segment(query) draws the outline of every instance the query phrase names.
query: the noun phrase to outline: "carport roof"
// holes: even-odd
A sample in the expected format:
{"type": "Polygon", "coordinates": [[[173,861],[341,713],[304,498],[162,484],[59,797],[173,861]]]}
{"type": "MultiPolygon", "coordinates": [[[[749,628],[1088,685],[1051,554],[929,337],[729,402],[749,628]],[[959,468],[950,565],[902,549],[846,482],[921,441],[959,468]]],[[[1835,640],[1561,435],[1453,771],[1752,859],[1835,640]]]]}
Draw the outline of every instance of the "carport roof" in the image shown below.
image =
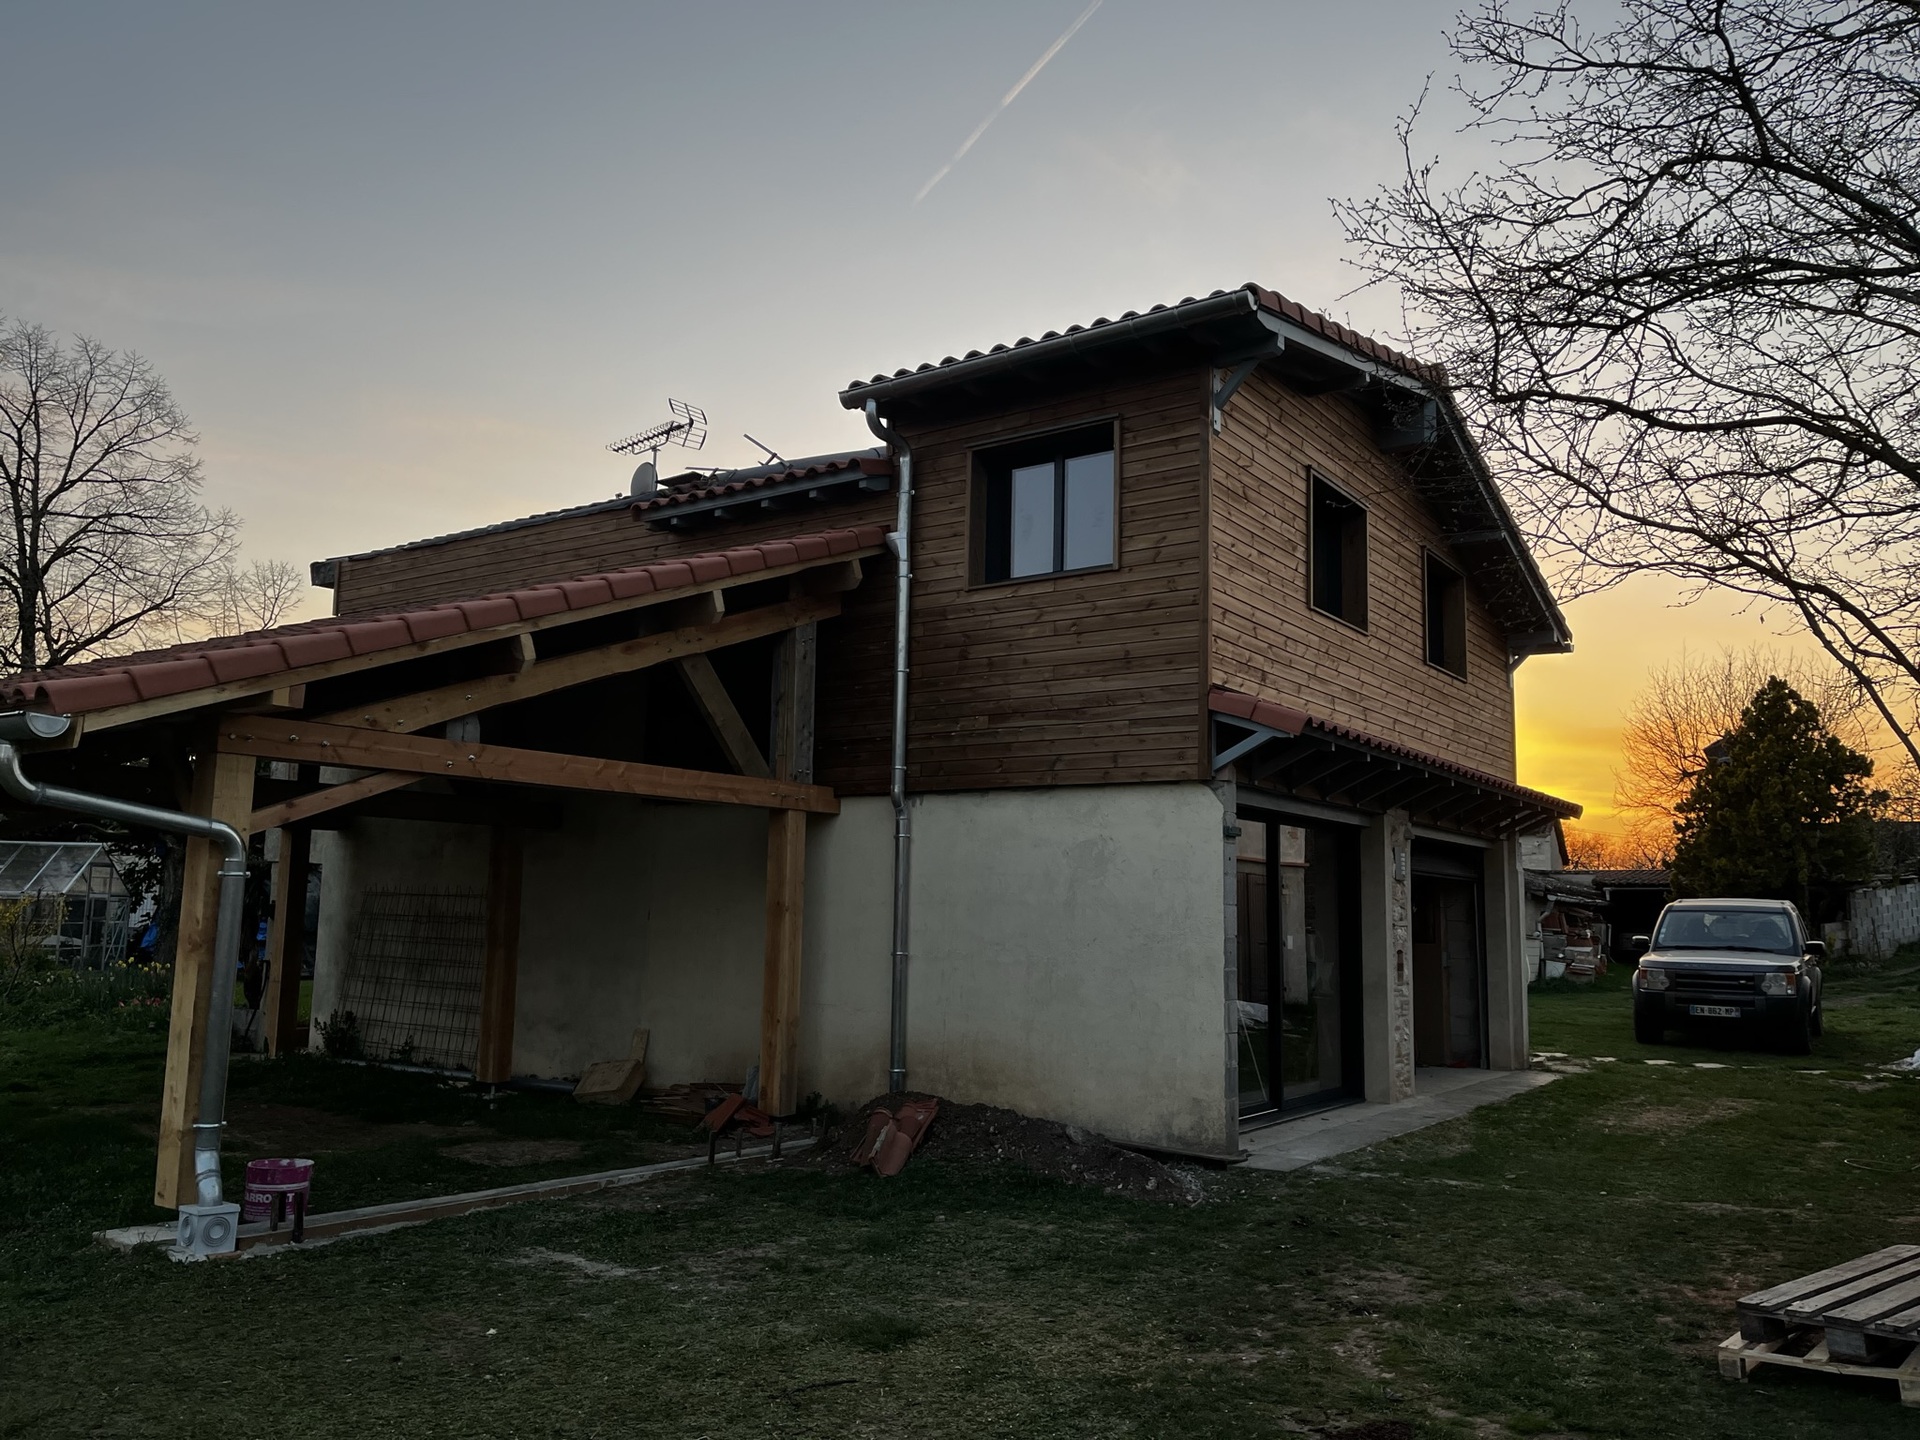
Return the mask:
{"type": "Polygon", "coordinates": [[[58,667],[0,680],[0,707],[85,714],[177,698],[189,709],[196,694],[209,691],[208,700],[298,683],[363,656],[373,663],[420,654],[422,646],[460,643],[460,637],[513,632],[632,603],[739,582],[765,572],[786,572],[876,550],[884,544],[884,527],[870,524],[745,545],[412,610],[322,619],[58,667]]]}

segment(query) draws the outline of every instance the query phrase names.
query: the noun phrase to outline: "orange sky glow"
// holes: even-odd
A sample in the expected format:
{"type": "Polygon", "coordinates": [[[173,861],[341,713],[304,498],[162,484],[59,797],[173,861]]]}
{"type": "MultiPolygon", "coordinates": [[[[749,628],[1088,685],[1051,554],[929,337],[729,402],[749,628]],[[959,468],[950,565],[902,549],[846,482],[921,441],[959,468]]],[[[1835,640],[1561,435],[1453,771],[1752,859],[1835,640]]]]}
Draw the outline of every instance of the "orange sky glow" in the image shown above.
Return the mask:
{"type": "Polygon", "coordinates": [[[1717,654],[1721,649],[1763,645],[1784,651],[1811,650],[1810,642],[1791,628],[1783,611],[1746,603],[1739,597],[1715,592],[1683,605],[1675,582],[1647,575],[1610,591],[1565,603],[1564,608],[1574,633],[1574,654],[1529,658],[1515,680],[1518,776],[1521,782],[1584,805],[1583,827],[1617,835],[1624,827],[1614,808],[1614,772],[1619,763],[1621,727],[1626,710],[1645,685],[1650,670],[1690,653],[1717,654]]]}

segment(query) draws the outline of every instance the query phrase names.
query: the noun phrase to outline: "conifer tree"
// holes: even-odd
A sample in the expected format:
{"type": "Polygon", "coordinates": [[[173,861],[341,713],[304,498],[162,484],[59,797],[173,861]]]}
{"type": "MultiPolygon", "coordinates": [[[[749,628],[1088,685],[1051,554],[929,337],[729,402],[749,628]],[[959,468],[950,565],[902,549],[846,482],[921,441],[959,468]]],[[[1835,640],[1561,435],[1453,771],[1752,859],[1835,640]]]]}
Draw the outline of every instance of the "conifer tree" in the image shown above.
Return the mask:
{"type": "Polygon", "coordinates": [[[1827,731],[1817,707],[1775,676],[1754,695],[1734,728],[1708,752],[1710,758],[1679,805],[1673,881],[1676,895],[1747,896],[1791,900],[1812,920],[1825,911],[1848,882],[1866,878],[1874,859],[1870,812],[1882,797],[1866,788],[1873,762],[1827,731]]]}

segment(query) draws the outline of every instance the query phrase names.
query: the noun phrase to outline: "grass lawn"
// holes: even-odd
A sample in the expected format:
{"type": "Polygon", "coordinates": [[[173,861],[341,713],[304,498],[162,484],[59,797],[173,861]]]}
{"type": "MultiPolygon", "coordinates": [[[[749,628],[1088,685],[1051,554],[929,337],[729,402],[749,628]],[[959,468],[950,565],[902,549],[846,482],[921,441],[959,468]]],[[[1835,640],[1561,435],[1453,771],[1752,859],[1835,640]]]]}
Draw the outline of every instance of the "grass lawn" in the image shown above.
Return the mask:
{"type": "MultiPolygon", "coordinates": [[[[261,1259],[183,1267],[150,1250],[129,1258],[90,1244],[91,1230],[149,1218],[150,1122],[164,1037],[151,1014],[124,1012],[0,1038],[0,1436],[460,1436],[1269,1436],[1405,1418],[1424,1436],[1920,1437],[1920,1410],[1901,1410],[1888,1388],[1785,1377],[1729,1385],[1712,1362],[1738,1294],[1896,1241],[1920,1241],[1920,1080],[1871,1070],[1920,1046],[1920,953],[1900,965],[1832,982],[1828,1035],[1810,1059],[1634,1044],[1619,982],[1535,995],[1535,1047],[1595,1062],[1539,1091],[1334,1164],[1285,1176],[1210,1171],[1207,1203],[1191,1211],[1118,1199],[1001,1169],[918,1162],[891,1183],[790,1167],[695,1173],[601,1197],[527,1206],[261,1259]]],[[[466,1147],[545,1139],[581,1147],[565,1172],[667,1149],[680,1133],[534,1095],[487,1103],[429,1079],[299,1061],[237,1063],[235,1116],[315,1141],[325,1208],[522,1178],[554,1166],[484,1167],[449,1155],[466,1147]]]]}

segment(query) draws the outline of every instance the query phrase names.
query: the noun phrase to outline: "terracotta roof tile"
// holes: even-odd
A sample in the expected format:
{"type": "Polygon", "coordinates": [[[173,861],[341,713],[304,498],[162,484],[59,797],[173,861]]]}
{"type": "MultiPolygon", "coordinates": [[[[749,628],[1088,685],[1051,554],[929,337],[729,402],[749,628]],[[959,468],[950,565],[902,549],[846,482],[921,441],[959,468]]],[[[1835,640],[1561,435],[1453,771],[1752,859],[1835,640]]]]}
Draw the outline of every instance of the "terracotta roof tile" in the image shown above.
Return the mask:
{"type": "Polygon", "coordinates": [[[670,483],[671,488],[652,498],[635,501],[631,507],[634,514],[652,516],[686,505],[754,491],[783,487],[821,478],[856,473],[875,476],[892,476],[892,461],[882,455],[861,453],[830,457],[781,469],[764,466],[750,472],[723,473],[692,482],[684,477],[670,483]]]}
{"type": "Polygon", "coordinates": [[[1208,696],[1211,711],[1296,736],[1311,729],[1449,774],[1460,776],[1476,785],[1515,796],[1565,818],[1576,818],[1582,811],[1578,804],[1523,786],[1499,776],[1332,721],[1325,720],[1289,706],[1215,685],[1208,696]]]}
{"type": "Polygon", "coordinates": [[[722,553],[700,555],[399,613],[331,618],[70,665],[0,680],[0,705],[79,714],[187,693],[237,681],[256,681],[353,656],[409,647],[424,641],[475,632],[652,593],[659,593],[882,546],[885,527],[870,525],[731,548],[722,553]]]}
{"type": "MultiPolygon", "coordinates": [[[[1250,282],[1237,288],[1255,297],[1261,308],[1287,319],[1342,346],[1422,380],[1438,384],[1446,383],[1443,368],[1413,358],[1355,331],[1272,290],[1250,282]]],[[[1011,344],[995,344],[985,352],[973,350],[961,357],[948,356],[936,363],[926,363],[850,383],[845,390],[849,396],[868,386],[936,370],[963,365],[977,358],[1038,345],[1065,335],[1074,335],[1130,321],[1144,314],[1156,314],[1216,299],[1234,292],[1218,289],[1203,297],[1188,296],[1173,305],[1156,305],[1143,312],[1130,310],[1116,317],[1100,317],[1086,324],[1069,326],[1065,331],[1049,331],[1038,337],[1023,336],[1011,344]]]]}

